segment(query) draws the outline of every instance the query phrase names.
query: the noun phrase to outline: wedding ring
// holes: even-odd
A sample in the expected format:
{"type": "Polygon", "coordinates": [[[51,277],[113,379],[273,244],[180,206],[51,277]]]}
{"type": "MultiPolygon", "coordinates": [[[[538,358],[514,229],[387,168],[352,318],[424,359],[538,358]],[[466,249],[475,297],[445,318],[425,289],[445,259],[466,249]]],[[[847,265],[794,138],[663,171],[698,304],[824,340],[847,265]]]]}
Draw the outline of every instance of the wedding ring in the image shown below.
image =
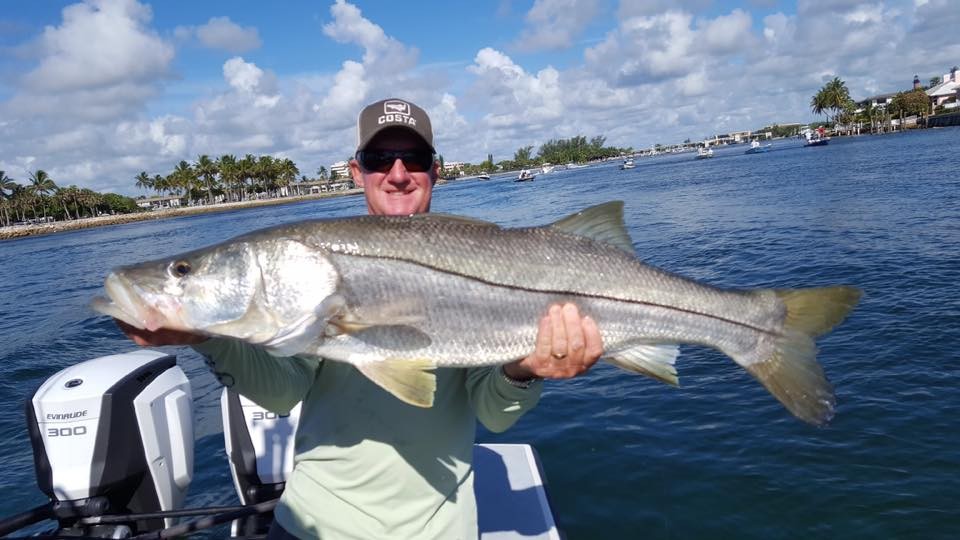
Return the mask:
{"type": "Polygon", "coordinates": [[[553,358],[557,359],[558,360],[564,359],[567,355],[564,353],[552,353],[553,358]]]}

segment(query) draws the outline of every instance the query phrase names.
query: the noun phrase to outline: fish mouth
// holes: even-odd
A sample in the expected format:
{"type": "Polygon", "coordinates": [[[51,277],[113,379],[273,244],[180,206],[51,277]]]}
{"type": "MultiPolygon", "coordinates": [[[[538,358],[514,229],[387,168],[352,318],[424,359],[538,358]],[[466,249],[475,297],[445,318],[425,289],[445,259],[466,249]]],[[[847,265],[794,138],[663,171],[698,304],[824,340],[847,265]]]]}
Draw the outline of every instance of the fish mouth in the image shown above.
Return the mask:
{"type": "Polygon", "coordinates": [[[104,287],[108,298],[96,297],[91,301],[91,307],[97,312],[115,318],[139,329],[155,331],[161,328],[169,328],[176,329],[174,322],[165,311],[157,307],[149,299],[152,295],[118,274],[113,272],[108,275],[104,287]]]}

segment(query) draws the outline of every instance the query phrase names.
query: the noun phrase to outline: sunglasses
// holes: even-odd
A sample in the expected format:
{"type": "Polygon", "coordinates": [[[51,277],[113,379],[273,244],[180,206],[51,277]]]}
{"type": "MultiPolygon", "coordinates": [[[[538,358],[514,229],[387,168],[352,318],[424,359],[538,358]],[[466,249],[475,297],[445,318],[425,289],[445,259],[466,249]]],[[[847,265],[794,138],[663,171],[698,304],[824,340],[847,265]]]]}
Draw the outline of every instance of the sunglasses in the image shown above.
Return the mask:
{"type": "Polygon", "coordinates": [[[398,151],[382,150],[365,150],[356,152],[356,159],[366,171],[384,173],[388,173],[398,158],[402,161],[406,169],[411,172],[428,172],[434,163],[434,153],[426,148],[421,150],[398,151]]]}

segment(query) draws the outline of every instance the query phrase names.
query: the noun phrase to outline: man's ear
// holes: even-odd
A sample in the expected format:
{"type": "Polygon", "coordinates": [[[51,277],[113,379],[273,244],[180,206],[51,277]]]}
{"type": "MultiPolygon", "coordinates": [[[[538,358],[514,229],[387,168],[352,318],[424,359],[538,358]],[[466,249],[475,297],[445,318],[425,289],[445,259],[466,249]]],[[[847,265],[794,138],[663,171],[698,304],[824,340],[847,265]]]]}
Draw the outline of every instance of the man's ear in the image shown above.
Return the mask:
{"type": "Polygon", "coordinates": [[[439,179],[440,169],[440,161],[438,160],[434,160],[432,170],[432,179],[434,183],[439,179]]]}
{"type": "Polygon", "coordinates": [[[361,169],[359,164],[356,159],[351,159],[348,164],[350,169],[351,175],[355,185],[359,187],[364,187],[364,177],[361,169]]]}

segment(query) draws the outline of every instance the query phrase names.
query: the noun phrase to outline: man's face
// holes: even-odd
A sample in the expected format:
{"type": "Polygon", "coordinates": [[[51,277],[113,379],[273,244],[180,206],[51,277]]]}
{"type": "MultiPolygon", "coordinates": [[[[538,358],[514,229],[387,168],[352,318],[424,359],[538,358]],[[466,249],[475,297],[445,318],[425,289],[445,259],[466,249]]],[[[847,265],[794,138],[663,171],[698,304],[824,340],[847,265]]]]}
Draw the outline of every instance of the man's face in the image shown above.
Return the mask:
{"type": "Polygon", "coordinates": [[[381,133],[368,144],[363,152],[375,156],[386,156],[386,159],[372,160],[369,169],[355,159],[350,161],[351,173],[356,184],[363,187],[367,203],[368,213],[372,215],[407,215],[429,211],[432,194],[432,188],[438,173],[438,165],[432,158],[432,152],[422,139],[406,129],[389,129],[381,133]],[[413,152],[423,156],[421,152],[431,154],[429,164],[405,163],[401,157],[393,158],[389,152],[413,152]]]}

